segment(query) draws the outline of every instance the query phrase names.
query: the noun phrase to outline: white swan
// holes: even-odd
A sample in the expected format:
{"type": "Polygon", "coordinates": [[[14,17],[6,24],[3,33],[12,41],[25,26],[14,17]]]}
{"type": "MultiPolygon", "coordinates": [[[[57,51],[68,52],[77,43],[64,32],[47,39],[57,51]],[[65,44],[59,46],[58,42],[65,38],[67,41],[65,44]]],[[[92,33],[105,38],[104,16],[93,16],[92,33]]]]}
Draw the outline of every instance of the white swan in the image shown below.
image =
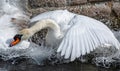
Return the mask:
{"type": "Polygon", "coordinates": [[[32,19],[31,18],[31,22],[36,22],[37,20],[37,23],[31,27],[26,29],[21,30],[14,38],[15,42],[12,42],[10,46],[13,46],[22,40],[26,40],[27,39],[33,35],[37,32],[41,30],[41,29],[48,28],[48,33],[46,37],[46,42],[47,46],[56,47],[57,49],[58,47],[57,52],[61,52],[61,56],[64,56],[65,59],[70,58],[71,58],[71,62],[72,61],[81,56],[81,55],[85,55],[86,53],[90,53],[90,51],[92,51],[96,48],[104,44],[110,44],[114,46],[118,49],[119,49],[120,45],[118,41],[114,36],[113,34],[108,27],[103,24],[103,23],[92,18],[81,15],[74,14],[65,10],[55,10],[57,11],[52,11],[41,14],[37,16],[32,19]]]}

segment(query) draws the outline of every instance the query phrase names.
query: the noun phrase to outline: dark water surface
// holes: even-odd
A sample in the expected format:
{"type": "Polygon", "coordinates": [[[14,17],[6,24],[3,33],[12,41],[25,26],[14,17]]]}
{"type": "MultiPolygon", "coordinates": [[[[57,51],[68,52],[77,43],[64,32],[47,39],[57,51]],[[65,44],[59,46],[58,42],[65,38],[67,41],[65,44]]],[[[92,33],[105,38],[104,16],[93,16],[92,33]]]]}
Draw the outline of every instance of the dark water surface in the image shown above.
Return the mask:
{"type": "Polygon", "coordinates": [[[18,64],[12,64],[8,62],[2,61],[0,61],[0,71],[120,71],[120,69],[107,69],[99,67],[97,67],[91,64],[85,63],[76,62],[72,63],[65,64],[55,65],[50,65],[42,66],[34,64],[30,64],[26,62],[22,62],[18,64]]]}

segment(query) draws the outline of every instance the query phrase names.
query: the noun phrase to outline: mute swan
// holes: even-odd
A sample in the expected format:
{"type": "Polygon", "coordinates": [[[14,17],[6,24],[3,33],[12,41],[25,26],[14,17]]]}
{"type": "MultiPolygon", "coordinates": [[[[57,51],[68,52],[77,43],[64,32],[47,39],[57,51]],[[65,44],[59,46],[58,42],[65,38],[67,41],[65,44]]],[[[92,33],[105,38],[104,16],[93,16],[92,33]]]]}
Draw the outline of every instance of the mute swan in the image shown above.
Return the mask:
{"type": "Polygon", "coordinates": [[[81,55],[85,55],[86,53],[90,53],[90,51],[92,51],[96,48],[104,44],[110,44],[114,46],[118,49],[119,49],[120,45],[118,40],[116,39],[114,35],[107,26],[106,26],[101,22],[89,17],[81,15],[78,15],[70,12],[66,10],[58,10],[54,11],[46,12],[37,16],[32,19],[31,18],[31,22],[35,22],[38,21],[32,27],[25,29],[21,30],[18,34],[15,35],[14,40],[15,41],[11,42],[10,46],[13,46],[20,42],[20,41],[25,40],[26,40],[37,32],[41,30],[41,29],[48,28],[48,32],[46,38],[46,46],[49,46],[58,48],[57,51],[57,52],[61,52],[61,56],[64,56],[65,60],[66,59],[70,58],[71,60],[72,61],[81,56],[81,55]]]}

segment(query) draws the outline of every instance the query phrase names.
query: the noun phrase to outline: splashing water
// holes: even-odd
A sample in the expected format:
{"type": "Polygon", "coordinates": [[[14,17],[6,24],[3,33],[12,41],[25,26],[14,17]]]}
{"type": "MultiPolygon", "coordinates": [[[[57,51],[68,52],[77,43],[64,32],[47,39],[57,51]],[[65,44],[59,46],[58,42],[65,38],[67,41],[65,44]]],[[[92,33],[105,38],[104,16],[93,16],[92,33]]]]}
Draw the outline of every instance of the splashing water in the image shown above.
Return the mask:
{"type": "MultiPolygon", "coordinates": [[[[97,64],[95,65],[107,68],[114,67],[119,67],[120,63],[120,50],[117,50],[112,47],[108,48],[104,48],[96,50],[95,53],[97,52],[98,55],[95,55],[95,56],[92,60],[94,64],[97,64]],[[101,53],[100,54],[100,52],[101,52],[101,53]]],[[[120,31],[113,31],[114,34],[118,40],[119,42],[120,40],[120,31]]]]}
{"type": "MultiPolygon", "coordinates": [[[[1,24],[0,29],[0,53],[1,59],[5,60],[5,61],[16,58],[19,57],[17,58],[22,58],[22,57],[31,59],[35,62],[40,65],[44,62],[43,61],[49,62],[50,64],[59,63],[66,63],[70,62],[69,59],[62,59],[64,58],[59,55],[61,54],[56,53],[56,49],[51,48],[53,47],[48,47],[40,46],[31,42],[25,41],[24,40],[21,44],[17,45],[20,47],[14,47],[12,48],[8,47],[8,45],[10,41],[17,32],[20,30],[11,22],[11,18],[13,18],[14,17],[19,19],[21,16],[28,17],[22,13],[24,13],[25,12],[21,9],[23,8],[20,8],[19,3],[20,0],[3,0],[0,5],[1,5],[0,16],[0,26],[1,24]],[[21,46],[25,44],[29,44],[24,47],[21,46]],[[10,40],[8,40],[9,38],[10,40]]],[[[83,62],[84,62],[88,61],[89,57],[92,58],[93,63],[94,63],[98,66],[100,66],[108,68],[112,65],[112,63],[118,62],[119,61],[120,63],[120,51],[116,52],[118,50],[111,48],[113,47],[108,48],[110,47],[105,47],[104,49],[104,47],[100,49],[96,49],[95,51],[88,55],[87,56],[86,54],[87,58],[84,58],[84,56],[78,59],[79,60],[83,62]]],[[[120,31],[117,32],[113,31],[119,41],[120,41],[120,31]]],[[[38,36],[37,37],[38,39],[38,36]]],[[[41,43],[41,40],[40,41],[41,43]]],[[[14,64],[14,61],[13,62],[14,64]]]]}
{"type": "Polygon", "coordinates": [[[13,23],[9,20],[11,20],[11,15],[6,15],[6,14],[2,16],[1,15],[0,22],[0,26],[1,24],[0,30],[0,34],[1,32],[0,37],[0,53],[1,59],[6,60],[4,61],[9,60],[17,57],[21,57],[24,56],[26,58],[31,58],[37,62],[39,65],[40,61],[41,61],[46,58],[52,54],[52,50],[48,48],[47,50],[46,48],[41,46],[41,47],[31,42],[31,43],[27,41],[24,41],[20,44],[17,45],[19,46],[11,47],[8,46],[10,42],[16,33],[17,33],[18,29],[15,24],[14,26],[13,23]]]}
{"type": "MultiPolygon", "coordinates": [[[[17,26],[18,25],[15,25],[12,21],[11,23],[11,18],[21,19],[23,18],[24,20],[23,16],[24,18],[25,16],[25,21],[27,16],[24,13],[23,15],[23,11],[16,6],[16,7],[10,3],[9,4],[9,0],[4,0],[2,3],[2,10],[1,12],[2,14],[0,18],[0,26],[1,24],[0,29],[0,53],[1,59],[5,60],[5,61],[19,57],[19,58],[21,57],[30,58],[34,60],[35,60],[39,65],[41,60],[41,63],[43,59],[44,61],[44,59],[49,57],[53,52],[52,52],[53,50],[48,48],[42,47],[41,45],[41,47],[31,42],[31,43],[27,41],[20,42],[22,43],[17,45],[18,46],[12,47],[10,48],[9,46],[10,42],[14,36],[19,30],[17,26]]],[[[16,3],[17,5],[17,0],[13,3],[16,3]]]]}

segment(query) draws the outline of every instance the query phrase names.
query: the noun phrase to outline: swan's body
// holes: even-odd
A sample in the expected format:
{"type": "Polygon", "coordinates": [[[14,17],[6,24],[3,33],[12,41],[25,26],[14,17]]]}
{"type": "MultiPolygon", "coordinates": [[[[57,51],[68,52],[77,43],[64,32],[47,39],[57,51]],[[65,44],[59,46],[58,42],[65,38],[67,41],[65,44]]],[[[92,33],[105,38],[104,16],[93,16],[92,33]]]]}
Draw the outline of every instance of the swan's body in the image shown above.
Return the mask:
{"type": "Polygon", "coordinates": [[[34,34],[42,29],[47,28],[48,28],[48,33],[46,37],[46,42],[47,46],[56,47],[57,49],[58,47],[57,52],[61,52],[61,56],[65,55],[64,56],[64,58],[67,58],[71,57],[71,61],[75,60],[75,58],[77,58],[81,56],[81,55],[85,55],[86,53],[90,53],[91,50],[92,52],[95,48],[104,44],[110,44],[114,46],[118,49],[119,49],[120,45],[118,41],[114,36],[112,32],[102,23],[94,19],[81,15],[74,14],[69,12],[65,10],[56,10],[58,11],[53,11],[44,13],[39,15],[31,20],[31,22],[34,22],[39,21],[36,24],[31,27],[27,29],[24,29],[18,33],[23,35],[21,39],[23,40],[27,39],[34,34]]]}

